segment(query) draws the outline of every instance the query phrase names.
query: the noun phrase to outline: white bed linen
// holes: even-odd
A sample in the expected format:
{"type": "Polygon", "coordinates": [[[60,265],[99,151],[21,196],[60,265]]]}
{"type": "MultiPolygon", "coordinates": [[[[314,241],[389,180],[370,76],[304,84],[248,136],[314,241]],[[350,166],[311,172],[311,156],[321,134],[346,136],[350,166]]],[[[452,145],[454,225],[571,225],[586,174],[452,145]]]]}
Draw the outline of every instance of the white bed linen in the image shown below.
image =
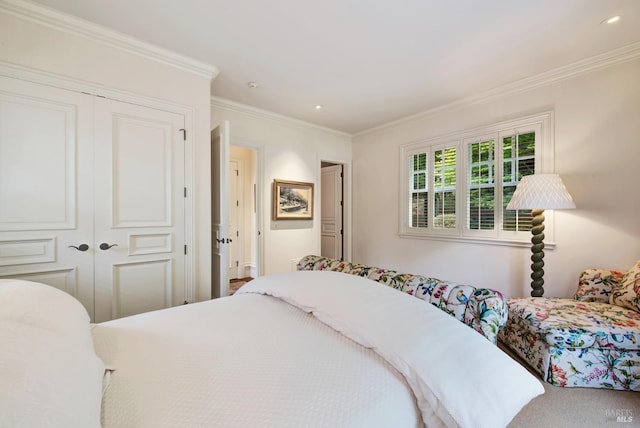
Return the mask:
{"type": "Polygon", "coordinates": [[[88,313],[80,302],[70,295],[48,285],[15,279],[0,279],[0,427],[30,427],[91,428],[100,426],[100,405],[104,365],[95,354],[90,330],[88,313]]]}
{"type": "Polygon", "coordinates": [[[139,315],[96,325],[93,330],[96,351],[106,365],[115,369],[103,399],[103,427],[391,427],[414,427],[422,425],[413,394],[401,374],[374,352],[359,345],[302,311],[276,298],[254,294],[240,295],[139,315]]]}
{"type": "Polygon", "coordinates": [[[319,319],[362,345],[373,349],[403,374],[414,392],[426,426],[453,426],[491,428],[506,426],[525,404],[545,391],[540,382],[525,369],[479,334],[428,303],[366,279],[334,272],[305,271],[270,276],[248,283],[239,293],[260,293],[278,297],[301,309],[312,313],[319,319]]]}

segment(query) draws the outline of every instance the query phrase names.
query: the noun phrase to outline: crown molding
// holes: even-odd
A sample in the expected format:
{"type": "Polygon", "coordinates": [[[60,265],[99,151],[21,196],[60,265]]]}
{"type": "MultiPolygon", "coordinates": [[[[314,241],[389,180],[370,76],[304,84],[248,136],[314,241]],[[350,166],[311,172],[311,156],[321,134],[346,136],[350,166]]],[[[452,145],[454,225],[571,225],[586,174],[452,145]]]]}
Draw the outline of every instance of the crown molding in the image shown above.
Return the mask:
{"type": "Polygon", "coordinates": [[[392,128],[407,123],[418,120],[443,111],[456,109],[486,102],[498,98],[516,94],[593,72],[622,63],[637,60],[640,56],[640,41],[632,44],[564,66],[535,75],[471,96],[449,103],[415,114],[355,133],[352,137],[358,137],[392,128]]]}
{"type": "Polygon", "coordinates": [[[196,60],[134,38],[127,35],[90,22],[25,0],[0,0],[0,11],[58,30],[134,54],[149,59],[206,77],[213,80],[219,73],[217,67],[196,60]]]}
{"type": "Polygon", "coordinates": [[[211,106],[248,115],[257,118],[280,122],[300,128],[317,131],[351,139],[353,134],[314,124],[290,117],[237,102],[220,97],[211,96],[211,106]]]}
{"type": "Polygon", "coordinates": [[[12,78],[77,92],[81,92],[90,95],[95,95],[111,99],[179,113],[180,114],[194,114],[194,108],[191,106],[121,90],[111,87],[95,83],[56,74],[41,70],[34,69],[20,65],[10,63],[0,60],[0,76],[12,78]]]}

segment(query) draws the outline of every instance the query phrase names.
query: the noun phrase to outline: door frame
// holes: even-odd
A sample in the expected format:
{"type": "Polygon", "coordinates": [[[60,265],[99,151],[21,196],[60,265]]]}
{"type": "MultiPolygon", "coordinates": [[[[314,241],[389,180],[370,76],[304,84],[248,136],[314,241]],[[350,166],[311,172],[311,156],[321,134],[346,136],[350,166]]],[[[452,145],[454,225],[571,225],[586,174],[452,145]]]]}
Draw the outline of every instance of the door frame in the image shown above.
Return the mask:
{"type": "MultiPolygon", "coordinates": [[[[226,128],[228,145],[221,149],[227,153],[226,169],[228,174],[228,155],[231,146],[239,147],[254,150],[256,154],[256,225],[257,236],[253,238],[257,239],[256,276],[261,276],[263,273],[263,264],[265,240],[263,230],[264,214],[263,175],[263,158],[264,148],[262,144],[256,143],[232,136],[232,130],[233,126],[231,122],[227,120],[223,120],[222,122],[211,125],[211,133],[213,136],[214,131],[221,128],[226,128]]],[[[215,253],[213,247],[215,238],[214,219],[215,190],[212,184],[211,193],[211,202],[212,208],[209,234],[212,240],[211,263],[211,270],[212,298],[225,297],[226,288],[221,284],[229,279],[221,272],[226,272],[227,266],[220,266],[216,267],[215,253]],[[213,276],[218,272],[219,278],[213,276]],[[219,289],[215,290],[218,283],[219,289]]],[[[209,173],[209,178],[211,183],[215,182],[220,183],[224,180],[221,177],[222,171],[214,169],[213,160],[211,166],[209,173]]],[[[218,203],[223,208],[228,202],[228,196],[222,191],[220,191],[218,203]]],[[[214,144],[211,140],[211,154],[212,160],[214,155],[214,144]]],[[[224,225],[220,225],[221,230],[224,225]]],[[[229,238],[225,236],[220,238],[229,238]]]]}
{"type": "Polygon", "coordinates": [[[325,226],[327,222],[332,225],[331,232],[327,232],[333,239],[333,251],[330,251],[333,257],[344,261],[344,255],[345,251],[344,246],[345,239],[344,234],[344,208],[345,204],[344,199],[344,165],[326,162],[322,161],[321,176],[319,181],[321,184],[321,191],[319,196],[319,200],[322,205],[320,211],[320,216],[321,256],[326,257],[330,255],[324,251],[329,251],[324,245],[323,238],[326,238],[325,231],[325,226]],[[330,206],[333,206],[332,214],[325,218],[325,203],[330,206]],[[331,189],[325,188],[328,183],[325,179],[325,175],[330,175],[332,179],[328,179],[334,183],[331,189]],[[331,194],[334,198],[328,198],[331,194]]]}
{"type": "MultiPolygon", "coordinates": [[[[256,185],[255,189],[256,225],[256,230],[258,235],[253,238],[257,240],[256,245],[257,252],[256,263],[256,277],[262,276],[264,271],[264,250],[265,246],[264,221],[264,185],[263,187],[264,179],[263,175],[264,173],[264,147],[262,144],[253,142],[242,138],[236,138],[232,135],[230,139],[230,145],[256,151],[256,185]]],[[[247,204],[245,202],[245,210],[247,204]]]]}
{"type": "Polygon", "coordinates": [[[186,302],[194,302],[196,298],[195,282],[196,266],[195,226],[196,222],[195,211],[195,145],[194,136],[196,132],[195,109],[164,100],[141,95],[107,86],[75,79],[37,70],[0,61],[0,75],[50,86],[66,90],[102,96],[118,101],[166,111],[183,115],[185,119],[185,126],[187,130],[184,140],[185,160],[184,185],[187,190],[187,196],[184,201],[185,243],[187,247],[185,256],[184,294],[186,302]]]}
{"type": "MultiPolygon", "coordinates": [[[[320,196],[322,191],[321,182],[322,166],[322,162],[338,164],[343,166],[343,259],[346,261],[352,261],[352,181],[352,160],[336,159],[336,157],[319,155],[317,159],[317,172],[319,191],[320,196]]],[[[318,234],[316,254],[321,254],[321,228],[318,228],[318,234]]]]}

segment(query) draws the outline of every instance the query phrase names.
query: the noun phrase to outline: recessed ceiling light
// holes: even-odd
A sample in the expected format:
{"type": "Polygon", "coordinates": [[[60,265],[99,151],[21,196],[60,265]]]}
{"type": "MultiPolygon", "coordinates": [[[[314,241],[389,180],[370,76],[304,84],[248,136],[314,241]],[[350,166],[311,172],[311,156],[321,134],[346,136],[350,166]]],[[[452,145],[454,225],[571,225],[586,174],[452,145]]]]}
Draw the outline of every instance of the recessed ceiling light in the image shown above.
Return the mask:
{"type": "Polygon", "coordinates": [[[621,18],[619,15],[614,15],[616,16],[612,16],[602,21],[601,24],[613,24],[619,22],[621,18]]]}
{"type": "Polygon", "coordinates": [[[248,87],[254,89],[254,88],[258,88],[259,84],[253,81],[251,81],[247,83],[248,87]]]}
{"type": "Polygon", "coordinates": [[[315,109],[317,110],[321,110],[323,107],[324,106],[317,104],[319,105],[315,105],[315,109]]]}

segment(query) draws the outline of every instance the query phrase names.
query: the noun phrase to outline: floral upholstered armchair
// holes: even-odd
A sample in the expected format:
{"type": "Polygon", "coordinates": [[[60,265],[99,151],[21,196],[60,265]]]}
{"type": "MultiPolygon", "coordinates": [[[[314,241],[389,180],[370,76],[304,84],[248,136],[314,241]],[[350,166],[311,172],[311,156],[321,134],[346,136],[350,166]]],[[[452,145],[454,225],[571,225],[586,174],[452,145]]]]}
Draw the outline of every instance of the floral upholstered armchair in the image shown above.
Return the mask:
{"type": "Polygon", "coordinates": [[[464,285],[432,278],[359,264],[313,255],[309,255],[302,258],[297,265],[297,270],[331,270],[364,277],[384,284],[428,302],[446,312],[483,335],[493,343],[497,343],[497,333],[505,325],[507,318],[507,311],[506,300],[502,294],[494,290],[464,285]]]}
{"type": "Polygon", "coordinates": [[[640,261],[627,272],[608,269],[587,269],[579,277],[577,292],[573,299],[549,298],[513,298],[508,300],[509,316],[506,327],[500,332],[499,340],[527,362],[544,380],[556,386],[571,387],[588,387],[640,391],[640,261]]]}

